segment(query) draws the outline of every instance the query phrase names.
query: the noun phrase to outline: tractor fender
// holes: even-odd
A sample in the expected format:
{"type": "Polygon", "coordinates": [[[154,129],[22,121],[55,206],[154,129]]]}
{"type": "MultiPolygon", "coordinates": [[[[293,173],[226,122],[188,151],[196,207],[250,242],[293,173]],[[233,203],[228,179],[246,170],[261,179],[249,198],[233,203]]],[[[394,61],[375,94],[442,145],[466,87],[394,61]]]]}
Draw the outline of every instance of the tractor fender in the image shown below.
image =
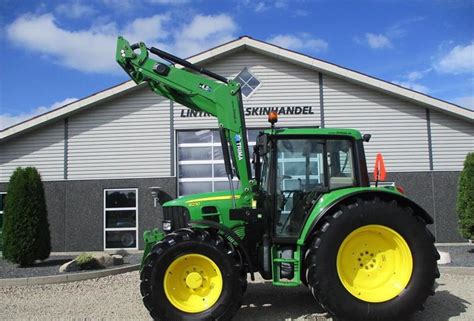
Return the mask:
{"type": "Polygon", "coordinates": [[[413,209],[414,214],[420,217],[424,220],[426,224],[433,224],[434,221],[430,214],[419,205],[412,200],[406,197],[401,194],[396,193],[387,191],[375,190],[363,190],[349,193],[342,196],[327,206],[322,210],[320,215],[312,222],[308,232],[305,237],[305,241],[315,232],[318,227],[318,223],[322,221],[323,218],[332,213],[335,208],[342,204],[349,204],[351,199],[358,198],[372,198],[376,197],[383,198],[387,200],[394,200],[398,202],[403,206],[408,207],[413,209]]]}
{"type": "Polygon", "coordinates": [[[188,223],[189,227],[198,228],[212,228],[216,229],[233,240],[234,240],[237,246],[245,258],[248,264],[250,275],[251,273],[251,280],[253,281],[255,280],[254,275],[254,268],[249,254],[244,245],[242,240],[236,233],[226,226],[217,222],[208,220],[193,220],[188,223]]]}

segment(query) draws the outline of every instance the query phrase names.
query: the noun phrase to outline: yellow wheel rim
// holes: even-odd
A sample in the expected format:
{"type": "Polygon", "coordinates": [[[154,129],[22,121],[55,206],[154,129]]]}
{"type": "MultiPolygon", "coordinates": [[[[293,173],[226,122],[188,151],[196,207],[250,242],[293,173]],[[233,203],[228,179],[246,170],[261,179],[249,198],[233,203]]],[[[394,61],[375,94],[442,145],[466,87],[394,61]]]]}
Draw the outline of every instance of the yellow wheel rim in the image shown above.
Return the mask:
{"type": "Polygon", "coordinates": [[[214,305],[220,297],[223,286],[223,281],[220,269],[211,259],[203,255],[197,254],[187,254],[177,258],[170,264],[165,273],[163,284],[166,297],[173,306],[182,311],[189,313],[197,313],[205,311],[214,305]]]}
{"type": "Polygon", "coordinates": [[[345,288],[354,296],[366,302],[378,303],[388,301],[399,295],[405,288],[409,282],[413,271],[413,261],[410,249],[408,245],[402,236],[392,229],[381,225],[366,225],[355,230],[346,237],[340,246],[337,257],[337,270],[339,278],[345,288]]]}

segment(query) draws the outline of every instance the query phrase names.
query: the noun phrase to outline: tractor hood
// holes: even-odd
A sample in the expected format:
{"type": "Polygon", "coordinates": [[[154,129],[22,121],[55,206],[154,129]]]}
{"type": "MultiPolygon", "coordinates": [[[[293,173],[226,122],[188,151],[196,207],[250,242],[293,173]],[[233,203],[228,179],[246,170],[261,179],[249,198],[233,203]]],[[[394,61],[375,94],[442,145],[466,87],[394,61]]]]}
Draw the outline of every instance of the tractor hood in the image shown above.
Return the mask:
{"type": "MultiPolygon", "coordinates": [[[[217,204],[228,203],[230,207],[232,204],[232,196],[230,191],[222,191],[218,192],[203,193],[184,196],[178,198],[167,202],[163,204],[163,207],[175,206],[190,207],[200,207],[205,206],[211,204],[217,204]]],[[[235,190],[235,195],[236,203],[240,198],[241,190],[235,190]]]]}

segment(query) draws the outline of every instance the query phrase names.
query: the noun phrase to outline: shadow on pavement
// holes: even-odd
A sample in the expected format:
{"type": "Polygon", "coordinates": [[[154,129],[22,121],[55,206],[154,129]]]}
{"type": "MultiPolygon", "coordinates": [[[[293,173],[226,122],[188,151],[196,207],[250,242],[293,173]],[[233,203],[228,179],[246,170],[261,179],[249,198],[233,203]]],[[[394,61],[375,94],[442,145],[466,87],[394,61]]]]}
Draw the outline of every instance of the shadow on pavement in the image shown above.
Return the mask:
{"type": "Polygon", "coordinates": [[[441,291],[437,291],[434,296],[430,297],[426,302],[424,311],[415,313],[410,319],[410,321],[447,321],[454,317],[459,316],[463,313],[467,311],[467,307],[472,304],[471,303],[453,294],[446,290],[441,291]]]}
{"type": "MultiPolygon", "coordinates": [[[[285,320],[307,320],[316,321],[331,320],[324,317],[324,311],[315,300],[307,287],[303,286],[292,288],[274,287],[270,282],[249,284],[240,310],[234,318],[235,321],[254,320],[270,321],[285,320]]],[[[424,311],[415,313],[409,320],[398,320],[401,321],[447,321],[454,317],[458,316],[467,311],[467,308],[471,303],[445,290],[435,292],[437,293],[427,300],[424,311]]]]}
{"type": "Polygon", "coordinates": [[[294,287],[273,287],[270,281],[265,283],[249,283],[248,288],[243,301],[242,307],[233,320],[239,321],[248,320],[266,320],[271,321],[295,319],[318,321],[327,320],[324,316],[324,311],[315,300],[308,288],[304,286],[294,287]]]}

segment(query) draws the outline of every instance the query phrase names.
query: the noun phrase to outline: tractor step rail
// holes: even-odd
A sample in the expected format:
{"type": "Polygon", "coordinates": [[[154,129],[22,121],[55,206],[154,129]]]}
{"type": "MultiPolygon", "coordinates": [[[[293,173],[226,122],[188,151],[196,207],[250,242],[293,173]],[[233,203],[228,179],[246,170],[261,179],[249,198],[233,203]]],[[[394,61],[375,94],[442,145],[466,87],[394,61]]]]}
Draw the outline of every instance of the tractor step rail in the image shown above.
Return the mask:
{"type": "Polygon", "coordinates": [[[299,244],[293,252],[293,258],[285,258],[281,257],[282,253],[281,245],[273,245],[271,253],[272,253],[272,273],[273,277],[272,281],[273,285],[278,286],[290,287],[299,286],[301,283],[300,274],[301,276],[301,259],[300,255],[301,251],[299,244]],[[288,265],[284,268],[292,270],[292,278],[289,280],[287,276],[283,277],[282,274],[283,264],[288,265]]]}

